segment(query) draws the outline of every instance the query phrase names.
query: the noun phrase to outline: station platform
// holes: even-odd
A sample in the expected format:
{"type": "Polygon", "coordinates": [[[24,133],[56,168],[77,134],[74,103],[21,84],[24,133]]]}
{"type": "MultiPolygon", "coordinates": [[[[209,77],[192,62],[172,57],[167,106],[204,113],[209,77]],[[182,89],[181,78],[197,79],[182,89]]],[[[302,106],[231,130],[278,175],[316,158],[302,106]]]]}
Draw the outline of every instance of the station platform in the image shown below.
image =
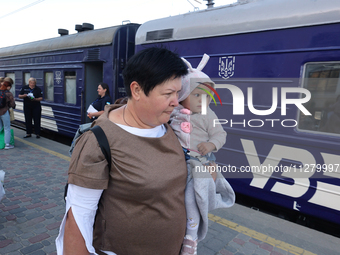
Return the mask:
{"type": "MultiPolygon", "coordinates": [[[[8,150],[0,150],[0,170],[5,170],[5,185],[6,195],[0,203],[0,255],[8,255],[29,254],[40,255],[45,254],[56,255],[55,240],[59,231],[59,227],[65,211],[65,204],[63,198],[64,186],[67,179],[67,172],[70,158],[68,154],[69,146],[61,144],[43,137],[36,139],[34,135],[30,138],[24,139],[25,131],[13,127],[15,138],[15,148],[8,150]]],[[[212,211],[209,216],[209,231],[207,236],[198,246],[198,255],[289,255],[293,254],[314,255],[340,255],[340,239],[330,235],[310,229],[241,205],[236,204],[231,208],[212,211]]]]}

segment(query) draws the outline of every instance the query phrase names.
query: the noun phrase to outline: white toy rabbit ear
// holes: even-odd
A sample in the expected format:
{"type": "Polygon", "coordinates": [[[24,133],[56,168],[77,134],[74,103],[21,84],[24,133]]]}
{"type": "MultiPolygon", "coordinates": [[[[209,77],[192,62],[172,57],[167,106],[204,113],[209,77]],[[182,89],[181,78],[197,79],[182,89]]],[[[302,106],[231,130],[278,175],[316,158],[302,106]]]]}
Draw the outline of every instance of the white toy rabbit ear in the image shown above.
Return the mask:
{"type": "Polygon", "coordinates": [[[204,54],[202,58],[202,59],[197,67],[197,70],[201,71],[205,66],[210,58],[209,55],[205,54],[204,54]]]}
{"type": "Polygon", "coordinates": [[[190,65],[190,61],[189,63],[185,58],[182,57],[181,59],[182,59],[184,63],[189,67],[187,68],[191,71],[189,72],[193,72],[193,69],[191,63],[190,65]]]}

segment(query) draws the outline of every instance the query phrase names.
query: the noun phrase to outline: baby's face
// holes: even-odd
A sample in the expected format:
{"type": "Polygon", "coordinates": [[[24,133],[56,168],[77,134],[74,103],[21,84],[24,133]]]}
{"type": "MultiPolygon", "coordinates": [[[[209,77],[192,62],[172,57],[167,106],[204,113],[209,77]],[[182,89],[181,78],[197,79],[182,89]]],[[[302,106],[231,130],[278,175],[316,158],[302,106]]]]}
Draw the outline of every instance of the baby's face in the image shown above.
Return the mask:
{"type": "Polygon", "coordinates": [[[201,88],[210,91],[207,87],[203,85],[200,85],[194,89],[189,96],[185,100],[181,102],[182,106],[190,110],[194,113],[201,113],[202,107],[202,96],[203,94],[207,96],[207,107],[210,101],[208,95],[204,90],[200,89],[201,88]]]}

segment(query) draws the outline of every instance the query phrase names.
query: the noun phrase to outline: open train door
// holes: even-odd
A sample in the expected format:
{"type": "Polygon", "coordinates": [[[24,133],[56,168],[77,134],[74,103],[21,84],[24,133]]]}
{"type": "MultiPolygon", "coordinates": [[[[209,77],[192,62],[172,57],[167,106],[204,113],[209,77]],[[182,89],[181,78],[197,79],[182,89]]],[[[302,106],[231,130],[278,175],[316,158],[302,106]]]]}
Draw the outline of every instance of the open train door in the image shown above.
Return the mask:
{"type": "Polygon", "coordinates": [[[114,37],[113,49],[114,55],[113,64],[114,68],[113,81],[113,87],[112,92],[113,90],[112,101],[114,102],[116,99],[121,98],[126,96],[126,91],[124,85],[122,73],[128,61],[135,53],[135,37],[138,27],[139,29],[140,24],[130,23],[121,26],[117,31],[114,37]]]}
{"type": "Polygon", "coordinates": [[[86,123],[90,122],[90,120],[87,116],[87,110],[90,104],[95,101],[98,96],[97,87],[98,89],[98,84],[103,81],[103,63],[101,62],[86,62],[85,65],[85,77],[84,88],[82,98],[82,123],[86,123]]]}

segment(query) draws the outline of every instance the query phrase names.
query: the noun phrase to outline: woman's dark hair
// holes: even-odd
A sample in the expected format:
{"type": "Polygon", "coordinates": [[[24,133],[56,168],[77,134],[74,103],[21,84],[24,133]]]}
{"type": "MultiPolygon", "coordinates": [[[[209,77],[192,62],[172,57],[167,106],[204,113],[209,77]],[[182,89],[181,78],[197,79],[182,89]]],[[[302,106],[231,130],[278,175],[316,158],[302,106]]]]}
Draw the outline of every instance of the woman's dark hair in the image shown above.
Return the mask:
{"type": "Polygon", "coordinates": [[[97,85],[102,85],[100,86],[104,89],[106,89],[106,94],[104,95],[109,95],[110,96],[109,88],[108,84],[102,82],[97,85]]]}
{"type": "Polygon", "coordinates": [[[143,50],[134,55],[128,62],[123,72],[124,84],[128,98],[132,97],[131,96],[130,84],[134,81],[138,83],[142,89],[146,96],[158,85],[168,80],[173,77],[176,78],[186,75],[188,72],[187,67],[180,57],[175,53],[169,50],[163,48],[152,47],[143,50]]]}

